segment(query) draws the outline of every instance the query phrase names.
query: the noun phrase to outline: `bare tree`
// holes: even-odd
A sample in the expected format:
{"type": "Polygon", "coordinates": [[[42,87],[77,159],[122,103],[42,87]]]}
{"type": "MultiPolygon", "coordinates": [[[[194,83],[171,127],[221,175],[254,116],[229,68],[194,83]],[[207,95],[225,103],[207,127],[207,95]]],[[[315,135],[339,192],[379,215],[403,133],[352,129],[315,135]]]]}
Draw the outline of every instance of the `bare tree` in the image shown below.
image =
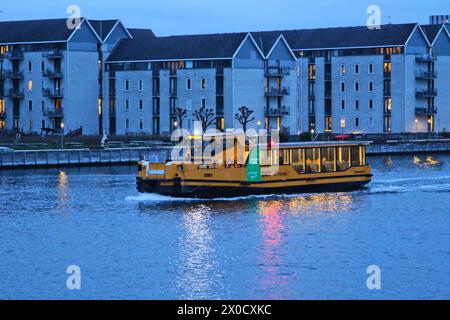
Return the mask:
{"type": "Polygon", "coordinates": [[[235,115],[235,119],[242,125],[244,133],[247,129],[247,125],[251,122],[255,120],[255,117],[251,117],[254,112],[254,111],[245,106],[243,106],[238,109],[239,113],[236,113],[235,115]]]}
{"type": "Polygon", "coordinates": [[[183,127],[184,120],[186,119],[187,115],[187,110],[183,108],[179,107],[178,106],[175,110],[174,114],[178,123],[179,128],[182,129],[183,127]]]}
{"type": "Polygon", "coordinates": [[[205,108],[207,107],[203,106],[198,110],[196,110],[193,114],[197,121],[201,122],[203,132],[205,132],[209,126],[215,124],[215,115],[213,109],[205,108]]]}

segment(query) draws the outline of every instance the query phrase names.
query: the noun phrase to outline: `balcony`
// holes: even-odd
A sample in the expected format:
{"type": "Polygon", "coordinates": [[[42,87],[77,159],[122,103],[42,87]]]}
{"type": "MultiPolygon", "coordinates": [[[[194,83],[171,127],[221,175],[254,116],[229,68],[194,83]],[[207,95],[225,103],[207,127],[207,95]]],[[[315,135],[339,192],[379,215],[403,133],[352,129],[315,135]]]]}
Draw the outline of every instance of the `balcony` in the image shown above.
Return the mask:
{"type": "Polygon", "coordinates": [[[265,113],[267,117],[279,117],[283,116],[288,115],[290,114],[289,109],[288,107],[284,106],[280,108],[266,108],[265,113]]]}
{"type": "Polygon", "coordinates": [[[14,80],[19,80],[24,78],[24,75],[22,71],[12,71],[10,75],[11,79],[14,80]]]}
{"type": "Polygon", "coordinates": [[[269,89],[267,89],[265,95],[268,97],[279,97],[287,95],[291,94],[289,88],[285,87],[281,88],[276,88],[272,87],[269,89]]]}
{"type": "Polygon", "coordinates": [[[44,116],[46,116],[50,118],[62,118],[64,113],[63,110],[63,108],[54,108],[50,109],[45,109],[44,112],[44,116]]]}
{"type": "Polygon", "coordinates": [[[5,119],[6,117],[6,112],[4,111],[0,111],[0,119],[5,119]]]}
{"type": "Polygon", "coordinates": [[[437,79],[438,73],[437,75],[437,71],[429,71],[417,70],[416,73],[416,79],[421,80],[428,80],[437,79]]]}
{"type": "Polygon", "coordinates": [[[62,50],[56,49],[54,50],[46,51],[42,53],[42,55],[44,58],[51,59],[62,59],[63,55],[63,54],[62,50]]]}
{"type": "Polygon", "coordinates": [[[421,90],[417,90],[416,93],[416,97],[419,98],[429,98],[436,97],[437,95],[437,89],[423,89],[421,90]]]}
{"type": "Polygon", "coordinates": [[[63,89],[56,89],[52,90],[48,89],[43,89],[43,96],[46,97],[57,99],[58,98],[64,98],[63,89]]]}
{"type": "Polygon", "coordinates": [[[432,54],[425,54],[417,56],[416,57],[416,62],[433,62],[437,61],[437,56],[436,56],[432,54]]]}
{"type": "Polygon", "coordinates": [[[16,89],[10,89],[9,93],[9,97],[12,99],[23,99],[24,97],[24,92],[20,90],[16,89]]]}
{"type": "Polygon", "coordinates": [[[288,68],[276,67],[267,67],[265,71],[265,76],[268,77],[281,77],[286,76],[290,74],[290,70],[288,68]]]}
{"type": "Polygon", "coordinates": [[[418,116],[428,116],[432,115],[437,114],[437,107],[416,107],[415,110],[415,115],[418,116]]]}
{"type": "Polygon", "coordinates": [[[49,69],[47,69],[47,70],[43,72],[43,76],[46,77],[55,79],[59,79],[63,78],[63,74],[62,70],[57,71],[53,71],[49,69]]]}
{"type": "Polygon", "coordinates": [[[23,52],[17,51],[10,51],[4,54],[5,58],[12,60],[21,60],[25,57],[24,56],[23,52]]]}
{"type": "Polygon", "coordinates": [[[0,70],[0,79],[2,79],[2,80],[10,77],[11,75],[11,71],[9,70],[0,70]]]}

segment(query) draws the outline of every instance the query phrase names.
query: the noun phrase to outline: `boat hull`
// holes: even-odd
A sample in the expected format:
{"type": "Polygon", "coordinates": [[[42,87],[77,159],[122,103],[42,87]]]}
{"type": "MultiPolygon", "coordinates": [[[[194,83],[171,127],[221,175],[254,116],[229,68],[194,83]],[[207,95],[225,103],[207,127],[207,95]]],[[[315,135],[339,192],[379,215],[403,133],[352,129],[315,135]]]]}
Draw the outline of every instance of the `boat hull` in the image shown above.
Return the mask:
{"type": "Polygon", "coordinates": [[[154,193],[179,198],[198,198],[202,199],[229,198],[256,195],[286,194],[309,193],[332,192],[342,192],[360,189],[370,182],[371,175],[367,175],[366,179],[354,180],[356,181],[313,183],[315,184],[280,186],[249,185],[235,186],[220,186],[192,185],[184,184],[178,181],[153,180],[149,179],[137,178],[137,190],[142,193],[154,193]]]}

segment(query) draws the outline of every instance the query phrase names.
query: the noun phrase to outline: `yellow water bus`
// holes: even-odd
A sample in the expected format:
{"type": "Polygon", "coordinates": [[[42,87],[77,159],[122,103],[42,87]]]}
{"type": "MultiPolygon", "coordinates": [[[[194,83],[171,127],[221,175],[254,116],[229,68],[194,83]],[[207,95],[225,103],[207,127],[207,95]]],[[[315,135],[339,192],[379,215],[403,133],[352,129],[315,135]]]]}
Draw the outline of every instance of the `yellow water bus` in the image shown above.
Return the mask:
{"type": "Polygon", "coordinates": [[[251,148],[246,144],[243,161],[237,157],[236,145],[214,156],[223,159],[222,164],[201,162],[187,163],[170,161],[162,162],[154,162],[143,159],[138,163],[137,190],[142,193],[155,193],[175,197],[200,198],[214,198],[235,197],[266,194],[286,194],[316,192],[347,191],[360,188],[369,183],[372,177],[370,165],[366,162],[366,142],[303,142],[299,143],[280,143],[275,146],[269,144],[262,147],[261,145],[251,148]]]}

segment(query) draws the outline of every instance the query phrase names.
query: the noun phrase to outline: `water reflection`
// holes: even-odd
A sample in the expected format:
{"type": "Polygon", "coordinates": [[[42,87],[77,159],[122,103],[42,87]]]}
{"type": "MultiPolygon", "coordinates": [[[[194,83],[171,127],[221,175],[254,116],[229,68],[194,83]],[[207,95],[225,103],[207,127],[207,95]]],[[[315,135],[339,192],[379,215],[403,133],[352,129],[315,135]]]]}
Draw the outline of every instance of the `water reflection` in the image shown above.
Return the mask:
{"type": "Polygon", "coordinates": [[[183,299],[211,299],[210,293],[218,290],[213,290],[215,285],[213,272],[216,268],[216,257],[214,256],[213,241],[213,236],[209,226],[211,214],[211,208],[205,205],[200,205],[189,208],[183,215],[182,233],[179,238],[179,256],[176,265],[178,270],[177,285],[178,296],[183,299]]]}
{"type": "Polygon", "coordinates": [[[285,263],[286,247],[285,227],[282,222],[282,215],[283,203],[280,201],[261,201],[259,204],[259,214],[263,217],[261,218],[263,228],[262,235],[262,252],[259,258],[259,263],[263,272],[259,280],[259,284],[263,292],[269,294],[268,298],[278,300],[289,296],[288,279],[288,275],[282,273],[281,269],[285,263]]]}
{"type": "Polygon", "coordinates": [[[67,205],[69,201],[68,184],[68,177],[65,171],[59,171],[58,178],[58,183],[57,187],[58,191],[57,206],[58,211],[63,212],[66,210],[67,205]]]}
{"type": "Polygon", "coordinates": [[[341,212],[346,212],[350,209],[352,204],[354,200],[352,194],[338,193],[326,193],[322,194],[314,194],[306,196],[302,196],[294,198],[289,201],[287,205],[289,206],[291,212],[297,214],[314,214],[328,212],[338,213],[341,212]]]}

